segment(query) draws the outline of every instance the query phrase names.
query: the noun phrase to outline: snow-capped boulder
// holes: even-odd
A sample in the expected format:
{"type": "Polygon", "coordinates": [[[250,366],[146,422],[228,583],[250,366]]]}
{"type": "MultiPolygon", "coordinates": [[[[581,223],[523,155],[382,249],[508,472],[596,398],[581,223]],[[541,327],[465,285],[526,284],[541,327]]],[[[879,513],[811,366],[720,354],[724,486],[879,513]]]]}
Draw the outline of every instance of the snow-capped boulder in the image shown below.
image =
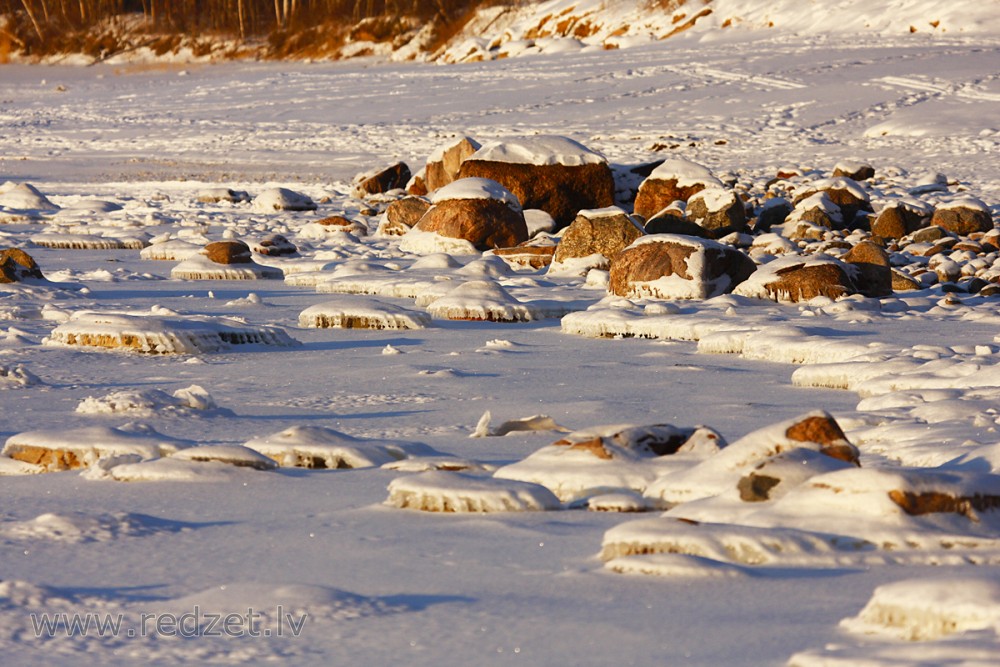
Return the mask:
{"type": "Polygon", "coordinates": [[[516,196],[522,207],[542,209],[551,215],[559,226],[567,226],[580,210],[602,208],[613,205],[615,186],[611,169],[603,156],[568,138],[559,136],[538,136],[487,142],[474,154],[463,161],[459,173],[460,177],[480,177],[492,179],[502,184],[516,196]]]}
{"type": "Polygon", "coordinates": [[[590,496],[623,491],[641,492],[656,478],[670,471],[689,468],[715,454],[726,443],[720,434],[707,427],[681,428],[666,424],[639,426],[618,424],[594,427],[571,433],[550,445],[540,449],[521,461],[503,467],[496,471],[495,477],[542,484],[564,501],[583,499],[590,496]]]}
{"type": "Polygon", "coordinates": [[[733,232],[741,232],[746,230],[747,226],[746,209],[741,199],[731,190],[714,187],[709,187],[694,194],[689,198],[685,211],[687,219],[710,231],[713,238],[719,238],[733,232]]]}
{"type": "Polygon", "coordinates": [[[744,296],[787,302],[807,301],[818,296],[836,299],[858,292],[854,279],[857,269],[846,263],[824,254],[808,256],[786,255],[759,267],[755,273],[735,288],[734,293],[744,296]]]}
{"type": "Polygon", "coordinates": [[[150,459],[172,454],[196,443],[162,435],[150,427],[142,425],[129,430],[99,426],[70,429],[58,429],[31,431],[16,434],[7,439],[2,451],[3,456],[40,466],[49,471],[57,471],[89,467],[102,457],[126,455],[135,455],[142,459],[150,459]]]}
{"type": "Polygon", "coordinates": [[[385,440],[373,440],[358,438],[329,428],[312,426],[293,426],[280,432],[250,440],[243,445],[273,459],[284,467],[299,467],[315,469],[340,469],[374,467],[407,458],[411,455],[431,455],[439,453],[429,447],[419,443],[385,440]]]}
{"type": "Polygon", "coordinates": [[[317,209],[317,204],[307,195],[281,187],[264,190],[252,201],[252,208],[258,213],[272,213],[278,211],[311,211],[317,209]]]}
{"type": "Polygon", "coordinates": [[[251,250],[262,255],[274,257],[279,256],[284,256],[296,254],[298,250],[296,246],[284,236],[280,234],[269,234],[254,242],[251,250]]]}
{"type": "Polygon", "coordinates": [[[596,254],[602,255],[606,259],[603,268],[607,268],[612,258],[638,238],[644,235],[642,228],[624,211],[616,206],[602,209],[580,211],[576,218],[564,232],[555,251],[553,263],[561,263],[569,259],[585,257],[596,254]]]}
{"type": "Polygon", "coordinates": [[[875,170],[873,166],[865,162],[854,160],[843,160],[836,164],[832,174],[834,178],[843,177],[858,181],[866,180],[875,176],[875,170]]]}
{"type": "Polygon", "coordinates": [[[858,465],[859,451],[847,439],[836,420],[828,413],[817,411],[754,431],[692,468],[663,475],[647,488],[646,495],[670,506],[724,494],[737,495],[745,502],[754,502],[778,497],[811,476],[858,465]]]}
{"type": "Polygon", "coordinates": [[[424,181],[429,192],[436,190],[458,179],[462,162],[473,155],[481,148],[481,144],[469,137],[464,136],[435,150],[428,158],[424,172],[424,181]]]}
{"type": "Polygon", "coordinates": [[[670,234],[657,234],[641,237],[612,259],[609,291],[619,296],[676,299],[706,299],[731,291],[755,272],[756,266],[748,256],[738,250],[710,240],[670,234]]]}
{"type": "Polygon", "coordinates": [[[827,179],[821,179],[813,182],[809,185],[796,193],[793,203],[797,205],[801,201],[818,193],[825,193],[833,203],[837,205],[843,217],[843,224],[850,228],[854,227],[854,221],[858,213],[868,213],[872,212],[869,194],[862,186],[852,179],[844,177],[838,177],[827,179]]]}
{"type": "Polygon", "coordinates": [[[434,233],[447,238],[464,240],[478,250],[515,246],[527,240],[527,227],[517,198],[501,184],[485,178],[462,178],[436,191],[431,200],[432,205],[412,230],[434,233]]]}
{"type": "Polygon", "coordinates": [[[635,201],[635,213],[648,220],[675,201],[687,202],[694,194],[710,187],[723,187],[722,182],[706,167],[683,158],[667,159],[649,174],[640,186],[635,201]]]}
{"type": "Polygon", "coordinates": [[[975,197],[965,197],[937,206],[929,224],[935,225],[955,234],[967,235],[977,232],[986,232],[993,229],[994,225],[989,208],[985,203],[975,197]]]}

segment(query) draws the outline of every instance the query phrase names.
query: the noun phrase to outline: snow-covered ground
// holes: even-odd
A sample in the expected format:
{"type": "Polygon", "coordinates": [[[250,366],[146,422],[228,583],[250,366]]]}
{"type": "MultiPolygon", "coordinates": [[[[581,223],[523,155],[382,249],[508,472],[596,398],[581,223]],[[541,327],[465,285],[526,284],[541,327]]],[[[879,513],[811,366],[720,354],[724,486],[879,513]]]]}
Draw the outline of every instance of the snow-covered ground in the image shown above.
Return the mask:
{"type": "Polygon", "coordinates": [[[42,474],[15,459],[1,459],[0,647],[4,665],[177,663],[397,664],[986,665],[1000,661],[998,422],[1000,301],[995,297],[946,293],[940,284],[884,298],[784,304],[737,295],[685,302],[609,300],[599,271],[586,277],[513,270],[490,256],[416,257],[375,232],[385,202],[352,198],[352,176],[401,159],[415,169],[454,137],[567,136],[625,166],[684,156],[756,194],[780,171],[828,175],[841,160],[871,163],[873,204],[916,195],[935,205],[972,194],[1000,215],[1000,37],[994,34],[833,35],[725,31],[700,33],[646,46],[448,66],[354,63],[0,68],[0,183],[30,183],[44,196],[0,186],[2,246],[26,248],[49,280],[0,286],[0,423],[9,453],[39,448],[86,467],[42,474]],[[277,232],[299,247],[298,256],[254,256],[258,279],[218,281],[196,253],[206,242],[240,238],[253,247],[277,232]],[[36,632],[37,624],[89,613],[123,622],[118,632],[36,632]],[[672,424],[687,442],[676,455],[656,456],[642,443],[665,432],[597,426],[672,424]],[[473,311],[488,301],[519,322],[442,320],[434,299],[473,311]],[[248,200],[278,201],[280,186],[311,198],[317,210],[274,211],[248,200]],[[315,314],[382,321],[386,329],[315,328],[315,314]],[[333,232],[311,222],[343,214],[371,234],[333,232]],[[826,425],[830,412],[860,453],[860,471],[841,456],[851,448],[826,425]],[[934,495],[951,498],[929,514],[916,511],[934,495]],[[761,491],[750,477],[766,473],[782,481],[761,491]],[[182,261],[202,274],[186,280],[173,271],[182,261]],[[220,187],[236,190],[235,202],[213,201],[220,187]]]}

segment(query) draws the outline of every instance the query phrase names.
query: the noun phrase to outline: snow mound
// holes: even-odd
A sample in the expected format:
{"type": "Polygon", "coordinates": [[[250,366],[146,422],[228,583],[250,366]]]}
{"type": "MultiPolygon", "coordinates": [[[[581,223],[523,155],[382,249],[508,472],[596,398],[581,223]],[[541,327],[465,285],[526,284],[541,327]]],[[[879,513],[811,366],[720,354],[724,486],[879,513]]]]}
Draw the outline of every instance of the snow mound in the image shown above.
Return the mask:
{"type": "Polygon", "coordinates": [[[143,459],[151,459],[172,454],[195,443],[162,435],[147,425],[132,425],[129,430],[99,426],[70,429],[53,429],[23,432],[9,437],[0,453],[5,456],[45,467],[49,471],[88,467],[97,462],[103,456],[135,455],[143,459]]]}
{"type": "Polygon", "coordinates": [[[567,137],[552,135],[541,136],[508,138],[485,142],[478,151],[466,159],[520,164],[576,166],[588,164],[597,164],[606,162],[604,156],[567,137]]]}
{"type": "Polygon", "coordinates": [[[251,280],[270,279],[279,280],[285,278],[282,269],[262,265],[254,262],[235,264],[219,264],[200,254],[195,254],[183,260],[171,270],[171,277],[180,280],[251,280]]]}
{"type": "Polygon", "coordinates": [[[431,448],[419,443],[384,440],[368,440],[357,438],[329,428],[308,426],[294,426],[280,432],[248,441],[245,446],[275,460],[283,467],[298,467],[316,469],[342,469],[376,467],[417,455],[430,455],[437,454],[431,448]]]}
{"type": "Polygon", "coordinates": [[[1000,583],[993,579],[973,578],[936,577],[929,579],[910,579],[877,587],[869,602],[856,617],[845,619],[840,626],[857,634],[882,634],[910,641],[922,641],[933,640],[953,634],[987,629],[1000,630],[1000,583]]]}
{"type": "Polygon", "coordinates": [[[216,462],[228,464],[237,467],[245,467],[257,470],[271,470],[278,467],[274,460],[247,447],[238,445],[202,445],[181,450],[172,455],[172,459],[176,460],[198,462],[216,462]]]}
{"type": "Polygon", "coordinates": [[[520,201],[509,190],[499,183],[490,179],[474,177],[456,180],[436,190],[431,197],[431,204],[435,205],[450,200],[485,199],[490,199],[502,201],[510,208],[516,211],[521,211],[520,201]]]}
{"type": "Polygon", "coordinates": [[[665,424],[646,426],[622,425],[600,426],[572,433],[552,444],[540,449],[521,461],[500,468],[495,474],[496,478],[511,479],[543,485],[565,502],[607,494],[610,490],[642,492],[655,480],[669,471],[694,466],[726,444],[719,434],[707,428],[680,428],[665,424]]]}
{"type": "Polygon", "coordinates": [[[254,326],[232,319],[180,314],[153,306],[149,312],[112,312],[78,311],[71,314],[69,321],[56,327],[44,342],[48,344],[118,349],[151,354],[194,354],[223,351],[239,345],[265,345],[290,346],[298,344],[282,330],[271,326],[254,326]]]}
{"type": "Polygon", "coordinates": [[[129,390],[114,392],[103,397],[88,397],[79,403],[75,411],[81,414],[117,414],[124,413],[145,416],[156,414],[174,414],[189,415],[194,411],[213,410],[217,408],[215,401],[208,392],[198,385],[192,385],[186,388],[175,391],[172,395],[160,390],[129,390]]]}
{"type": "Polygon", "coordinates": [[[540,485],[510,480],[477,476],[456,472],[432,471],[393,480],[389,486],[389,497],[386,504],[399,508],[436,512],[456,513],[477,512],[506,512],[561,509],[561,503],[549,490],[540,485]]]}
{"type": "Polygon", "coordinates": [[[74,233],[59,233],[50,232],[37,234],[31,237],[31,242],[42,247],[60,249],[95,250],[108,250],[141,249],[145,248],[147,244],[146,240],[142,238],[109,236],[92,234],[74,233]]]}
{"type": "Polygon", "coordinates": [[[187,260],[201,254],[204,249],[204,245],[181,239],[170,239],[151,243],[140,251],[140,258],[148,260],[179,261],[187,260]]]}
{"type": "Polygon", "coordinates": [[[83,512],[47,513],[30,520],[20,521],[11,521],[0,523],[0,536],[7,539],[20,540],[47,540],[72,543],[79,543],[111,540],[124,536],[136,536],[165,531],[175,531],[177,526],[165,521],[144,515],[122,513],[110,514],[91,514],[83,512]]]}
{"type": "Polygon", "coordinates": [[[60,207],[53,203],[34,186],[28,183],[22,183],[16,184],[7,180],[0,188],[0,209],[7,209],[13,212],[23,213],[28,212],[39,212],[50,213],[58,211],[60,207]]]}
{"type": "Polygon", "coordinates": [[[373,299],[359,299],[344,298],[328,301],[308,307],[299,314],[299,325],[303,327],[330,328],[391,329],[422,329],[430,324],[430,318],[426,313],[405,308],[373,299]]]}
{"type": "Polygon", "coordinates": [[[172,456],[167,458],[162,458],[144,461],[118,463],[105,469],[99,465],[86,473],[88,478],[93,480],[108,479],[125,482],[189,482],[222,483],[230,481],[248,481],[248,475],[258,474],[248,465],[236,465],[215,460],[195,461],[172,456]]]}
{"type": "Polygon", "coordinates": [[[253,199],[252,207],[255,212],[264,213],[273,213],[277,211],[312,211],[317,209],[316,203],[307,195],[284,188],[271,188],[262,192],[253,199]]]}

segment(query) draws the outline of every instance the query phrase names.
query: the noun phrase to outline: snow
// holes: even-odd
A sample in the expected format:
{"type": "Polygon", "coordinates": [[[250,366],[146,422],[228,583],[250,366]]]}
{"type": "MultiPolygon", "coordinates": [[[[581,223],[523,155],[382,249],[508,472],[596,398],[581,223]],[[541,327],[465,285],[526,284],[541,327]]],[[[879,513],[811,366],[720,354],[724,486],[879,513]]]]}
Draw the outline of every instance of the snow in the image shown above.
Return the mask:
{"type": "Polygon", "coordinates": [[[486,142],[467,160],[474,160],[543,166],[548,165],[577,166],[606,163],[606,157],[570,138],[556,135],[529,137],[510,137],[486,142]]]}
{"type": "MultiPolygon", "coordinates": [[[[974,198],[998,215],[997,12],[983,2],[777,3],[715,0],[712,13],[669,41],[642,44],[650,33],[675,29],[673,9],[614,37],[611,20],[573,42],[524,35],[542,18],[520,9],[482,33],[481,56],[506,48],[520,57],[444,67],[400,62],[206,64],[177,69],[4,65],[0,74],[0,166],[4,182],[27,184],[0,209],[2,245],[29,251],[51,282],[0,285],[0,414],[8,443],[0,460],[4,505],[0,523],[0,646],[7,664],[231,663],[467,665],[516,660],[532,664],[881,665],[994,664],[998,653],[996,569],[1000,565],[997,298],[944,285],[936,273],[996,279],[995,234],[972,240],[898,241],[890,260],[922,287],[884,297],[783,303],[736,294],[690,299],[608,296],[608,272],[583,265],[565,273],[518,270],[465,246],[370,235],[391,196],[360,201],[350,195],[352,175],[399,159],[418,166],[437,148],[466,133],[484,143],[524,140],[528,157],[589,155],[568,144],[553,152],[537,142],[558,135],[607,157],[620,179],[617,205],[628,212],[634,167],[668,159],[657,171],[720,182],[756,207],[816,186],[839,163],[866,162],[877,175],[857,185],[878,211],[896,202],[923,210],[974,198]],[[206,613],[266,612],[259,623],[309,613],[298,637],[34,636],[31,613],[124,613],[123,629],[139,629],[140,614],[192,614],[196,605],[206,613]],[[285,235],[300,255],[254,259],[286,280],[177,279],[170,270],[213,240],[260,238],[285,235]],[[772,453],[789,421],[820,411],[831,414],[859,454],[860,468],[802,445],[772,453]],[[605,426],[712,431],[730,446],[653,456],[611,441],[605,426]],[[314,326],[317,310],[326,318],[370,313],[381,324],[402,311],[423,328],[369,329],[314,326]],[[310,199],[316,210],[264,206],[280,187],[310,199]],[[317,232],[315,222],[333,214],[350,218],[358,234],[317,232]],[[510,312],[517,322],[443,318],[448,305],[467,313],[510,312]],[[45,450],[53,467],[9,457],[19,445],[45,450]],[[147,249],[95,247],[126,239],[150,244],[147,249]],[[397,504],[466,512],[414,511],[397,504]]],[[[835,258],[862,236],[824,230],[819,241],[792,240],[788,222],[765,233],[719,240],[749,252],[766,270],[826,253],[835,258]]],[[[529,8],[553,12],[552,25],[597,7],[563,0],[529,8]]],[[[601,16],[635,16],[635,4],[610,2],[601,16]]],[[[551,223],[535,212],[533,230],[551,223]]]]}
{"type": "Polygon", "coordinates": [[[433,205],[450,200],[479,199],[490,199],[502,201],[509,207],[517,212],[521,210],[520,203],[516,197],[499,183],[489,179],[475,177],[459,179],[440,188],[433,193],[430,200],[433,205]]]}

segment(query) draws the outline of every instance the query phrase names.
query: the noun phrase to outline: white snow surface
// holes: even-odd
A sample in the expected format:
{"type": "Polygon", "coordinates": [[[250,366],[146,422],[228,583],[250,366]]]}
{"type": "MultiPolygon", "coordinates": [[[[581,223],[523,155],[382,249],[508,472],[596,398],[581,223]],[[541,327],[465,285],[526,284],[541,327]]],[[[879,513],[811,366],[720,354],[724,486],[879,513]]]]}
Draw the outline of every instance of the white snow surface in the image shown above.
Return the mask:
{"type": "MultiPolygon", "coordinates": [[[[877,209],[909,197],[928,207],[974,197],[999,214],[1000,17],[990,1],[815,2],[716,0],[692,29],[654,44],[648,36],[673,31],[675,12],[697,13],[691,1],[614,37],[604,26],[574,41],[526,35],[539,20],[517,12],[484,31],[475,53],[490,59],[493,28],[512,58],[445,67],[386,62],[197,64],[0,66],[0,181],[24,186],[0,202],[2,245],[26,248],[52,283],[0,285],[1,422],[7,438],[37,447],[76,448],[88,469],[53,472],[0,456],[4,502],[0,522],[0,649],[4,664],[102,665],[223,663],[469,665],[519,661],[526,664],[879,665],[995,664],[999,649],[995,581],[1000,558],[998,509],[1000,304],[995,297],[944,292],[932,268],[999,274],[995,257],[953,249],[936,259],[893,252],[904,270],[932,269],[917,291],[790,304],[730,294],[687,301],[608,297],[606,271],[577,276],[511,270],[465,246],[299,231],[328,215],[343,215],[373,230],[389,197],[361,202],[350,196],[352,175],[399,159],[418,166],[439,146],[466,134],[481,143],[559,135],[607,157],[620,177],[620,204],[628,211],[629,168],[667,158],[670,169],[763,199],[764,185],[782,169],[796,186],[829,177],[837,162],[873,164],[877,176],[860,185],[877,209]],[[577,432],[603,424],[709,426],[730,442],[816,410],[831,412],[860,453],[861,468],[829,469],[811,454],[765,461],[782,480],[771,500],[742,501],[732,486],[745,469],[714,474],[701,456],[638,458],[584,461],[573,488],[588,489],[586,503],[555,503],[554,431],[514,428],[495,438],[481,415],[547,415],[554,425],[577,432]],[[170,265],[130,247],[79,248],[31,245],[42,234],[191,244],[282,234],[299,248],[298,258],[268,258],[289,280],[177,280],[170,265]],[[518,322],[433,319],[420,330],[304,327],[299,314],[352,290],[416,312],[475,280],[495,283],[452,294],[465,313],[499,293],[518,322]],[[139,627],[142,615],[194,614],[255,612],[260,630],[307,615],[298,636],[181,636],[139,627]],[[105,637],[34,633],[40,613],[122,614],[122,631],[105,637]],[[679,477],[697,468],[715,494],[652,513],[659,467],[679,477]],[[243,445],[279,463],[274,471],[171,455],[199,445],[220,456],[243,445]],[[386,503],[395,492],[419,493],[426,503],[461,500],[471,512],[409,512],[386,503]],[[492,473],[536,454],[537,481],[524,488],[492,473]],[[911,516],[889,498],[953,497],[945,511],[911,516]],[[66,344],[69,334],[146,341],[133,351],[66,344]],[[275,207],[280,187],[309,199],[317,210],[275,207]],[[199,201],[198,193],[221,188],[250,194],[233,200],[199,201]],[[629,554],[629,545],[666,551],[629,554]]],[[[800,250],[779,225],[746,244],[761,262],[800,250]]],[[[531,7],[554,17],[576,3],[560,0],[531,7]]],[[[631,17],[635,3],[609,2],[602,12],[631,17]]],[[[193,248],[176,243],[161,254],[178,260],[193,248]]]]}

